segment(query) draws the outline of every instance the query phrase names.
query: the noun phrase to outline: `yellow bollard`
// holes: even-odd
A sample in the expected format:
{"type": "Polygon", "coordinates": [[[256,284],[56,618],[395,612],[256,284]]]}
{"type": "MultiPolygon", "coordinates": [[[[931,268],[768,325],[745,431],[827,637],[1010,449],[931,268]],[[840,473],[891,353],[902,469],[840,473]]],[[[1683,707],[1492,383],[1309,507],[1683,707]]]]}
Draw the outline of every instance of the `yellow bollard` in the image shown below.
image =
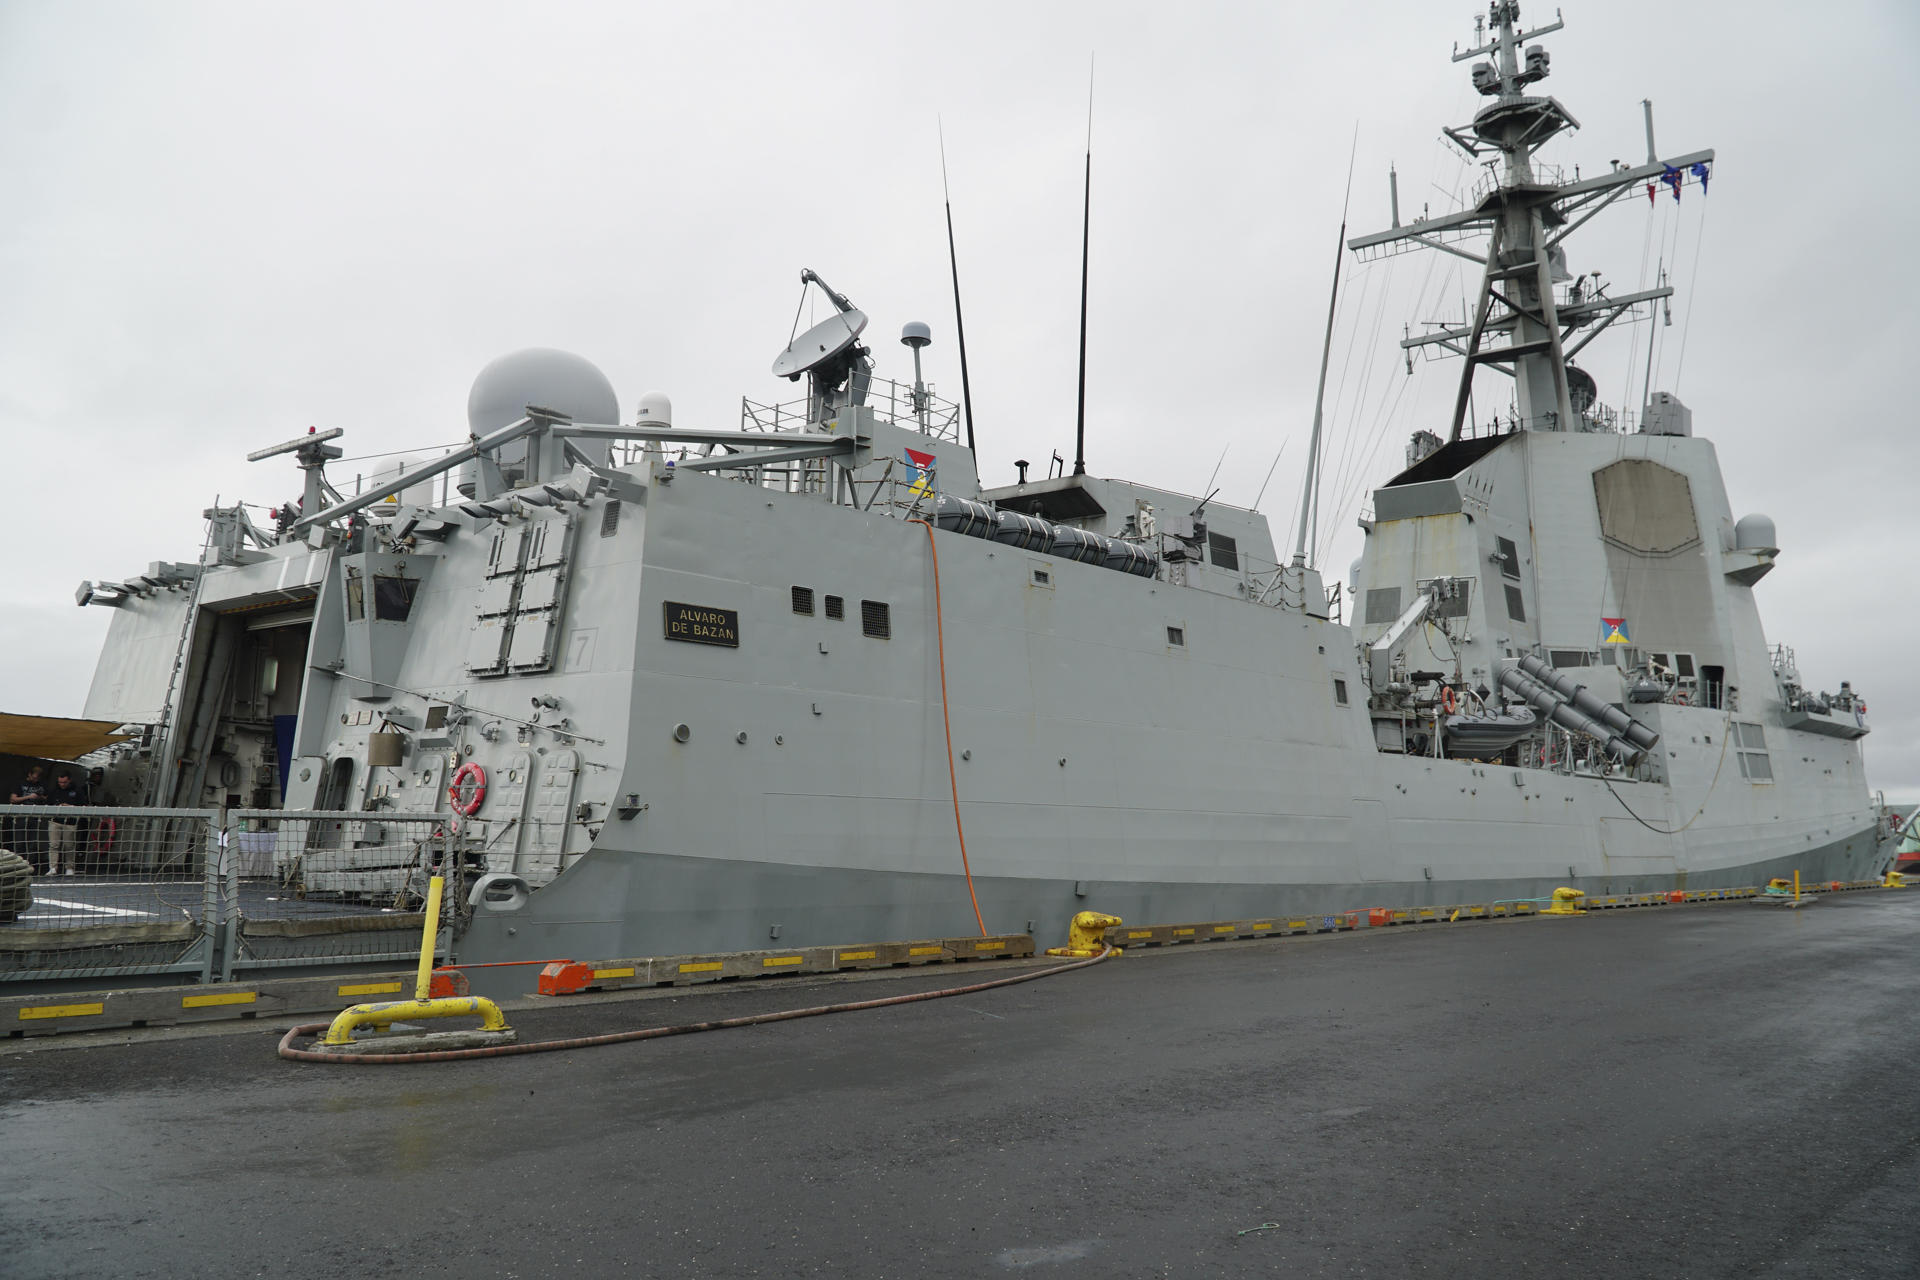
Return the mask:
{"type": "Polygon", "coordinates": [[[430,880],[414,999],[352,1006],[335,1017],[321,1043],[323,1048],[336,1049],[352,1047],[354,1029],[365,1026],[382,1032],[394,1021],[478,1015],[482,1021],[482,1032],[510,1042],[513,1034],[496,1002],[483,997],[430,998],[438,919],[442,902],[444,882],[441,876],[433,876],[430,880]]]}
{"type": "Polygon", "coordinates": [[[1553,891],[1551,904],[1539,914],[1545,915],[1566,916],[1585,914],[1584,908],[1580,905],[1585,896],[1583,891],[1568,887],[1561,887],[1553,891]]]}
{"type": "Polygon", "coordinates": [[[1800,899],[1801,895],[1800,876],[1800,871],[1796,869],[1793,875],[1793,894],[1796,904],[1800,899]]]}
{"type": "Polygon", "coordinates": [[[1097,955],[1106,944],[1103,936],[1106,929],[1119,926],[1124,922],[1119,917],[1095,911],[1084,911],[1076,914],[1071,923],[1067,948],[1049,948],[1045,954],[1056,956],[1088,957],[1097,955]]]}
{"type": "Polygon", "coordinates": [[[438,917],[441,909],[443,890],[443,877],[436,875],[431,877],[425,912],[422,947],[417,973],[415,999],[422,1002],[429,998],[437,932],[438,917]]]}

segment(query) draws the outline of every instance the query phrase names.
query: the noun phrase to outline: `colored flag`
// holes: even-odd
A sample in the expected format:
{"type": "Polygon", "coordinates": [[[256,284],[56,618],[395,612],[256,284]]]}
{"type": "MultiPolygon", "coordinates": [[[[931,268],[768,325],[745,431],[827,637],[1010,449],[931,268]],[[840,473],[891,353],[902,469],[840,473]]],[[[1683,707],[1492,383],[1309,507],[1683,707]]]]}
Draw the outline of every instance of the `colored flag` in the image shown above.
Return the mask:
{"type": "Polygon", "coordinates": [[[1603,644],[1631,644],[1627,623],[1624,618],[1608,618],[1602,617],[1603,644]]]}
{"type": "Polygon", "coordinates": [[[1657,191],[1657,185],[1651,182],[1647,184],[1647,193],[1649,200],[1650,206],[1654,205],[1657,191]]]}
{"type": "Polygon", "coordinates": [[[916,498],[933,494],[935,487],[934,474],[937,460],[935,454],[909,449],[904,449],[904,454],[910,491],[916,498]]]}
{"type": "Polygon", "coordinates": [[[1707,191],[1710,171],[1706,161],[1696,162],[1690,166],[1690,171],[1694,177],[1698,179],[1704,195],[1707,191]]]}
{"type": "Polygon", "coordinates": [[[1667,183],[1671,189],[1674,201],[1678,203],[1681,197],[1681,187],[1685,176],[1678,170],[1669,165],[1663,167],[1664,171],[1660,176],[1660,180],[1667,183]]]}

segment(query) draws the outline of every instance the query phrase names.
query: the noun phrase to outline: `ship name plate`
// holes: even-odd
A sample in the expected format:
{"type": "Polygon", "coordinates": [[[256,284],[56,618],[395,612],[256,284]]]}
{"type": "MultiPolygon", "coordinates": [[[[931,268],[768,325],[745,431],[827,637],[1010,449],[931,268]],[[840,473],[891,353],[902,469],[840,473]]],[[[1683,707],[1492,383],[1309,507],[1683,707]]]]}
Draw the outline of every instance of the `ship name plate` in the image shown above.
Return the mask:
{"type": "Polygon", "coordinates": [[[738,611],[667,601],[664,606],[665,639],[737,648],[739,644],[738,611]]]}

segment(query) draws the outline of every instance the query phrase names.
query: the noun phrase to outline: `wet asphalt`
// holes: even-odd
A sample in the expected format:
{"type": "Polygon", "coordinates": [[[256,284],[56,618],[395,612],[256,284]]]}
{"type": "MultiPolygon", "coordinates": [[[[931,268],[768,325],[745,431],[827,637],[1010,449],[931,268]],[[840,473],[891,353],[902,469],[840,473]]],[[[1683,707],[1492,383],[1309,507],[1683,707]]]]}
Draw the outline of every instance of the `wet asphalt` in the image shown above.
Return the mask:
{"type": "MultiPolygon", "coordinates": [[[[1794,912],[1741,902],[1156,949],[1018,987],[890,1009],[587,1050],[434,1066],[324,1067],[279,1061],[276,1026],[0,1043],[0,1273],[9,1277],[344,1276],[994,1277],[1275,1276],[1915,1277],[1920,1259],[1920,890],[1840,895],[1794,912]]],[[[790,979],[513,1014],[523,1039],[570,1036],[936,987],[989,975],[971,964],[856,981],[790,979]]]]}

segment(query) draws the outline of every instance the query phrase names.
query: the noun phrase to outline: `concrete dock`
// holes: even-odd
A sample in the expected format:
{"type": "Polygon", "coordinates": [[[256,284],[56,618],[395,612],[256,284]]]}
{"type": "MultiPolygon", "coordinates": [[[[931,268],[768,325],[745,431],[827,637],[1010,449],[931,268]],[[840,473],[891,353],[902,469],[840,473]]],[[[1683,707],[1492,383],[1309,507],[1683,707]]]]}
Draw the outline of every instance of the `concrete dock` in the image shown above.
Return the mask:
{"type": "MultiPolygon", "coordinates": [[[[0,1041],[0,1271],[11,1277],[338,1275],[371,1276],[1285,1276],[1912,1277],[1920,1271],[1920,890],[1835,895],[1796,913],[1736,903],[1389,929],[1149,950],[1027,985],[903,1007],[557,1054],[404,1067],[313,1066],[280,1061],[274,1042],[292,1020],[0,1041]]],[[[1003,971],[977,965],[619,995],[511,1013],[523,1040],[568,1037],[954,985],[1003,971]]]]}

